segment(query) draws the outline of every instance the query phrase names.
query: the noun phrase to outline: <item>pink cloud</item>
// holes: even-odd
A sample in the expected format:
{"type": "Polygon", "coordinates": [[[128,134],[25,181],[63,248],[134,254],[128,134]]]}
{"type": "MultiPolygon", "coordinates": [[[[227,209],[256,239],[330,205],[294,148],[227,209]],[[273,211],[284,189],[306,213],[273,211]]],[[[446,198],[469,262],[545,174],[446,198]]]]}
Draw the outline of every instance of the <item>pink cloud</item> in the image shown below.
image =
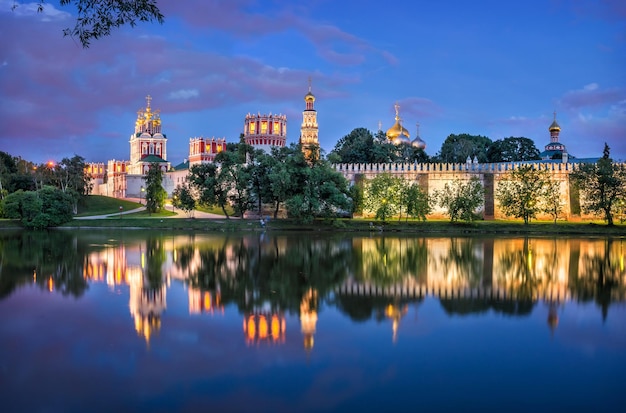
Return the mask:
{"type": "Polygon", "coordinates": [[[574,110],[586,107],[600,106],[613,104],[621,100],[626,99],[626,89],[617,87],[613,88],[603,89],[596,83],[591,83],[580,89],[567,92],[560,100],[560,106],[570,110],[574,110]]]}
{"type": "Polygon", "coordinates": [[[197,0],[186,0],[185,7],[172,3],[164,3],[161,8],[165,16],[179,17],[187,24],[201,30],[220,30],[237,37],[255,37],[292,30],[308,39],[315,48],[319,56],[330,62],[341,65],[350,66],[361,64],[371,54],[380,56],[389,64],[397,64],[397,58],[388,51],[379,50],[368,44],[365,40],[344,31],[333,25],[316,23],[304,17],[306,13],[302,11],[295,12],[290,9],[293,5],[283,5],[272,15],[256,13],[251,10],[259,3],[250,0],[213,1],[197,0]]]}
{"type": "Polygon", "coordinates": [[[404,118],[406,114],[412,115],[409,117],[421,119],[437,117],[441,115],[443,111],[442,108],[431,100],[426,98],[416,97],[410,97],[398,101],[400,108],[400,116],[404,118]]]}

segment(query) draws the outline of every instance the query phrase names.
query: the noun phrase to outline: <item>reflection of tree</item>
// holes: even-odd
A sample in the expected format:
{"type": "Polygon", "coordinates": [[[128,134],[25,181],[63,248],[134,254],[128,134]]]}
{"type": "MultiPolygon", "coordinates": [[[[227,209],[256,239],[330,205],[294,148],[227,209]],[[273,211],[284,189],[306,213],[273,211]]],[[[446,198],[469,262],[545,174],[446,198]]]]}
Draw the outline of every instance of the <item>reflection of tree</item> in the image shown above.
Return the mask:
{"type": "Polygon", "coordinates": [[[200,259],[197,271],[190,273],[189,282],[202,290],[213,290],[219,288],[223,304],[234,302],[244,313],[269,304],[273,311],[291,311],[295,313],[299,311],[302,297],[311,287],[317,291],[320,298],[325,297],[345,276],[351,260],[351,244],[347,240],[340,238],[325,238],[313,239],[301,236],[272,236],[267,239],[260,239],[258,235],[228,238],[220,245],[201,249],[198,254],[200,259]]]}
{"type": "Polygon", "coordinates": [[[400,283],[408,278],[412,278],[424,284],[427,280],[428,254],[426,238],[382,237],[362,240],[362,246],[361,251],[356,251],[360,259],[361,268],[355,267],[355,278],[360,281],[367,281],[378,286],[386,286],[400,283]]]}
{"type": "Polygon", "coordinates": [[[593,300],[601,307],[603,319],[606,319],[608,312],[608,308],[612,301],[612,296],[624,297],[626,287],[623,282],[624,276],[623,259],[623,248],[624,240],[616,240],[608,238],[602,241],[603,244],[600,250],[591,249],[582,253],[581,258],[581,272],[570,277],[569,287],[573,295],[582,301],[589,301],[593,300]]]}
{"type": "Polygon", "coordinates": [[[523,245],[521,249],[515,249],[506,251],[500,258],[499,267],[504,275],[510,278],[503,283],[509,287],[509,292],[513,294],[520,300],[532,301],[535,295],[540,282],[535,273],[535,261],[534,254],[537,254],[532,248],[529,238],[525,237],[523,241],[523,245]]]}
{"type": "Polygon", "coordinates": [[[404,314],[408,305],[412,303],[417,304],[423,302],[423,297],[418,298],[414,298],[387,296],[361,296],[342,293],[335,296],[335,304],[338,310],[349,316],[352,321],[363,322],[374,318],[377,322],[381,322],[388,318],[392,318],[390,314],[390,306],[394,309],[399,309],[404,314]]]}
{"type": "Polygon", "coordinates": [[[146,249],[145,278],[149,288],[156,289],[160,288],[164,281],[163,276],[163,264],[165,260],[164,238],[160,236],[158,237],[151,235],[149,235],[146,240],[146,249]]]}
{"type": "Polygon", "coordinates": [[[89,286],[83,276],[83,267],[86,254],[86,244],[79,242],[79,238],[74,233],[66,231],[41,231],[35,232],[21,231],[2,235],[0,239],[0,298],[10,295],[18,286],[33,282],[43,289],[54,289],[65,295],[81,296],[89,286]]]}
{"type": "Polygon", "coordinates": [[[483,272],[483,263],[482,256],[477,255],[475,251],[478,244],[478,240],[474,238],[450,238],[450,247],[447,255],[441,258],[440,263],[442,267],[442,271],[445,276],[456,274],[459,280],[463,280],[468,282],[469,286],[473,288],[478,287],[481,283],[483,272]]]}
{"type": "Polygon", "coordinates": [[[490,310],[508,315],[513,315],[518,316],[531,314],[532,310],[534,306],[534,302],[530,299],[522,298],[505,300],[490,298],[460,298],[448,299],[441,298],[440,303],[447,314],[465,315],[475,313],[482,313],[490,310]]]}

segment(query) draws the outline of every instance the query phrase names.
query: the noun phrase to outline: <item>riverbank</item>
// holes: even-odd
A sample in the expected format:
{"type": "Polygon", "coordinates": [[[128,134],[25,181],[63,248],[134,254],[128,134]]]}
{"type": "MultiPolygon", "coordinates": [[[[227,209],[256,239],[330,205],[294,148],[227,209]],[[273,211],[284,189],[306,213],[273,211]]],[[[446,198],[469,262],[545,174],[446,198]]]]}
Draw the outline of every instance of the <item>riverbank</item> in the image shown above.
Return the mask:
{"type": "Polygon", "coordinates": [[[388,221],[384,223],[378,221],[359,219],[316,220],[310,223],[304,223],[288,219],[269,220],[263,226],[259,220],[244,220],[236,218],[209,219],[195,218],[165,219],[151,218],[119,218],[75,220],[62,226],[66,228],[86,229],[96,228],[159,229],[226,232],[249,231],[295,231],[366,232],[370,233],[385,232],[423,234],[447,233],[454,234],[521,234],[544,235],[609,235],[626,236],[626,225],[621,224],[610,227],[605,224],[573,222],[560,222],[556,224],[549,222],[532,222],[526,226],[523,222],[507,221],[478,221],[470,223],[451,223],[447,220],[419,221],[388,221]]]}
{"type": "MultiPolygon", "coordinates": [[[[400,221],[394,220],[383,223],[379,221],[359,219],[316,220],[310,223],[304,223],[289,219],[269,219],[263,226],[259,220],[232,218],[186,218],[170,219],[157,216],[148,217],[134,214],[126,216],[119,216],[104,218],[81,217],[59,227],[65,229],[148,229],[190,231],[227,232],[263,231],[342,232],[390,233],[428,234],[452,234],[467,235],[471,234],[508,235],[512,234],[545,235],[602,235],[626,236],[626,224],[618,224],[611,226],[598,222],[535,222],[525,225],[520,221],[477,221],[470,223],[452,223],[446,220],[412,221],[400,221]]],[[[11,229],[18,229],[22,227],[17,220],[0,220],[0,228],[11,229]]]]}

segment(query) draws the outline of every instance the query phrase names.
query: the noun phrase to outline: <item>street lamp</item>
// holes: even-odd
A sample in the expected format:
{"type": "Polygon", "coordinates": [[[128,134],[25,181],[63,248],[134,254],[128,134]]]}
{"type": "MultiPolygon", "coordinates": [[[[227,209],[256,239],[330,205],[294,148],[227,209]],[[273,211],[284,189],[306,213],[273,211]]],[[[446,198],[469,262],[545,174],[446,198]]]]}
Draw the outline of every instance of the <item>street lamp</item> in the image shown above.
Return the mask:
{"type": "Polygon", "coordinates": [[[143,193],[145,190],[144,186],[141,186],[140,191],[140,204],[142,204],[143,193]]]}

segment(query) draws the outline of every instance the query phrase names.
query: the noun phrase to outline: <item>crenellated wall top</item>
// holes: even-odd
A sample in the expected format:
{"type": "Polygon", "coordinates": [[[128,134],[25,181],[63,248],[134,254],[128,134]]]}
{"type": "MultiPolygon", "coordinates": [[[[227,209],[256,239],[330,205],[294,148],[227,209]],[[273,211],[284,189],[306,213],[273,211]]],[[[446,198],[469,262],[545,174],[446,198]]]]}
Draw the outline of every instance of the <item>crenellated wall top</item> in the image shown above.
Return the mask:
{"type": "Polygon", "coordinates": [[[543,162],[514,162],[492,163],[343,163],[333,164],[336,171],[347,173],[376,173],[389,172],[393,173],[402,172],[453,172],[494,173],[504,172],[517,169],[523,166],[529,165],[538,170],[559,171],[567,172],[579,169],[581,163],[543,162]]]}

